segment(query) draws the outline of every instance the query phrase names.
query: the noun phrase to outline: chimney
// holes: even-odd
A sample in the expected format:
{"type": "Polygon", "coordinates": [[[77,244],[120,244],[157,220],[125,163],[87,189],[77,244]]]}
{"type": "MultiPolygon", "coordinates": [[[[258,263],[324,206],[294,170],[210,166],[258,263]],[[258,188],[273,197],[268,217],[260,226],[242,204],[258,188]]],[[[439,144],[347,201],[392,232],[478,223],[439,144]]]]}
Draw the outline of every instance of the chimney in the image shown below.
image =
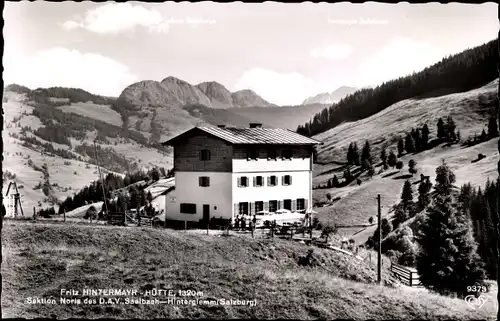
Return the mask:
{"type": "Polygon", "coordinates": [[[249,126],[250,124],[250,128],[262,128],[262,124],[260,123],[250,123],[249,126]]]}
{"type": "Polygon", "coordinates": [[[220,128],[224,128],[227,126],[225,125],[219,125],[216,127],[220,128]]]}

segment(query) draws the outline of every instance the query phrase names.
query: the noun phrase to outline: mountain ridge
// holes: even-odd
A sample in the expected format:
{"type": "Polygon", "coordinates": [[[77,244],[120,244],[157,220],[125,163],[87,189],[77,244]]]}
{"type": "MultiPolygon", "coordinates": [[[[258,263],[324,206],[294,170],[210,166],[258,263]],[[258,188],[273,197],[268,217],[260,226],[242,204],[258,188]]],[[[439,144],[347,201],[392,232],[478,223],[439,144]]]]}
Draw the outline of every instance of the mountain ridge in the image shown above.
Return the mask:
{"type": "Polygon", "coordinates": [[[331,92],[325,92],[317,94],[317,95],[306,98],[302,103],[302,105],[314,104],[317,103],[322,104],[326,104],[330,105],[339,101],[343,98],[359,90],[359,88],[348,86],[342,86],[331,92]]]}

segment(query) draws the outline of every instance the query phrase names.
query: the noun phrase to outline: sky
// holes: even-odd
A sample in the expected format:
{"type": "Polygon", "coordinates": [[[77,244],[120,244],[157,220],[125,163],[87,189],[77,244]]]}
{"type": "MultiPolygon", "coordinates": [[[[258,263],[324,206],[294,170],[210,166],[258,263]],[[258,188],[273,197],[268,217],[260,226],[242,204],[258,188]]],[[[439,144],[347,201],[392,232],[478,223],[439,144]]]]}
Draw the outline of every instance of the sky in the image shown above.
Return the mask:
{"type": "Polygon", "coordinates": [[[498,31],[497,4],[491,2],[483,4],[383,4],[371,2],[360,4],[343,3],[329,4],[298,3],[286,4],[273,2],[259,3],[170,3],[152,4],[137,2],[26,2],[6,2],[3,14],[5,23],[4,32],[3,80],[5,84],[17,83],[31,88],[58,86],[81,88],[95,94],[117,97],[128,86],[143,79],[160,81],[169,76],[184,80],[194,85],[206,81],[217,81],[233,92],[242,89],[251,89],[268,101],[280,105],[299,105],[305,98],[324,92],[331,92],[341,86],[366,87],[419,71],[450,55],[495,39],[498,31]]]}

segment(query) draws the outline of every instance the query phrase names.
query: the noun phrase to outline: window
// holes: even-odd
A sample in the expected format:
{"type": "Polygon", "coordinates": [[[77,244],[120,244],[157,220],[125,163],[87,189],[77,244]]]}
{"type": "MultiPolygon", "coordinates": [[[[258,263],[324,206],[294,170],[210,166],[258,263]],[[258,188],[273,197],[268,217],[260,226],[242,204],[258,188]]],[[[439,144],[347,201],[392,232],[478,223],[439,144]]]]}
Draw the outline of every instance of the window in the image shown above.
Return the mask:
{"type": "Polygon", "coordinates": [[[297,199],[296,202],[297,210],[304,210],[305,208],[305,199],[301,198],[302,199],[297,199]]]}
{"type": "Polygon", "coordinates": [[[242,176],[244,177],[239,177],[238,180],[238,187],[248,187],[248,177],[246,177],[242,176]]]}
{"type": "Polygon", "coordinates": [[[256,202],[255,203],[255,212],[257,213],[264,210],[264,202],[262,201],[258,201],[256,202]]]}
{"type": "Polygon", "coordinates": [[[239,214],[242,215],[248,215],[249,213],[249,203],[247,202],[240,202],[239,205],[239,214]]]}
{"type": "Polygon", "coordinates": [[[247,159],[250,160],[257,160],[259,157],[259,150],[255,148],[252,148],[247,151],[247,159]]]}
{"type": "Polygon", "coordinates": [[[186,214],[196,214],[196,204],[186,203],[181,203],[180,206],[180,212],[186,214]]]}
{"type": "Polygon", "coordinates": [[[290,210],[291,212],[292,208],[292,200],[290,199],[285,199],[283,204],[283,208],[286,209],[290,210]]]}
{"type": "Polygon", "coordinates": [[[286,150],[282,150],[282,158],[285,159],[292,159],[293,153],[291,149],[284,149],[286,150]]]}
{"type": "Polygon", "coordinates": [[[263,176],[257,176],[255,177],[254,178],[254,186],[259,187],[263,186],[264,184],[263,176]]]}
{"type": "Polygon", "coordinates": [[[204,149],[206,150],[201,150],[200,153],[200,160],[203,161],[209,161],[210,159],[210,150],[208,150],[204,149]]]}
{"type": "Polygon", "coordinates": [[[291,175],[285,175],[283,176],[282,177],[282,185],[287,186],[292,184],[292,179],[291,175]]]}
{"type": "Polygon", "coordinates": [[[200,177],[199,178],[199,186],[202,187],[209,187],[210,185],[210,177],[202,176],[200,177]]]}
{"type": "Polygon", "coordinates": [[[269,176],[268,179],[268,186],[276,186],[277,184],[277,176],[276,176],[272,175],[274,176],[269,176]]]}
{"type": "Polygon", "coordinates": [[[267,152],[267,156],[268,160],[276,160],[277,158],[277,154],[275,149],[269,149],[267,152]]]}
{"type": "Polygon", "coordinates": [[[269,203],[269,212],[276,212],[278,208],[278,201],[276,200],[270,200],[269,203]]]}

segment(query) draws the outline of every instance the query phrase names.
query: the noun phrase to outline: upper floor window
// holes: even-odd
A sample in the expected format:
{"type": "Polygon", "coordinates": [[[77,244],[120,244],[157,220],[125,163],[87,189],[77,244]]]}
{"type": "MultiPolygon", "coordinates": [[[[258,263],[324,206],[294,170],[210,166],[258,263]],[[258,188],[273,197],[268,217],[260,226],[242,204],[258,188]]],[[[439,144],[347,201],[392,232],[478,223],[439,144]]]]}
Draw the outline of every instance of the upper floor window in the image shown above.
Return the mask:
{"type": "Polygon", "coordinates": [[[267,156],[268,160],[276,160],[277,158],[277,153],[275,149],[270,148],[267,152],[267,156]]]}
{"type": "Polygon", "coordinates": [[[200,151],[200,160],[202,161],[206,161],[210,160],[211,156],[210,154],[210,150],[207,150],[205,149],[200,151]]]}
{"type": "Polygon", "coordinates": [[[292,176],[290,175],[285,175],[283,176],[282,177],[282,185],[287,186],[292,184],[292,176]]]}
{"type": "Polygon", "coordinates": [[[269,176],[268,179],[268,186],[276,186],[277,184],[277,176],[276,176],[272,175],[274,176],[269,176]]]}
{"type": "Polygon", "coordinates": [[[282,150],[282,158],[285,159],[292,159],[293,153],[294,152],[290,149],[286,149],[282,150]]]}
{"type": "Polygon", "coordinates": [[[244,177],[239,177],[238,180],[238,187],[248,187],[248,177],[242,176],[244,177]]]}
{"type": "Polygon", "coordinates": [[[205,176],[201,176],[200,178],[199,176],[199,186],[202,187],[206,187],[210,186],[210,177],[205,176]]]}
{"type": "Polygon", "coordinates": [[[254,178],[254,183],[253,185],[257,187],[260,187],[264,185],[264,183],[263,176],[257,176],[255,177],[254,178]]]}

